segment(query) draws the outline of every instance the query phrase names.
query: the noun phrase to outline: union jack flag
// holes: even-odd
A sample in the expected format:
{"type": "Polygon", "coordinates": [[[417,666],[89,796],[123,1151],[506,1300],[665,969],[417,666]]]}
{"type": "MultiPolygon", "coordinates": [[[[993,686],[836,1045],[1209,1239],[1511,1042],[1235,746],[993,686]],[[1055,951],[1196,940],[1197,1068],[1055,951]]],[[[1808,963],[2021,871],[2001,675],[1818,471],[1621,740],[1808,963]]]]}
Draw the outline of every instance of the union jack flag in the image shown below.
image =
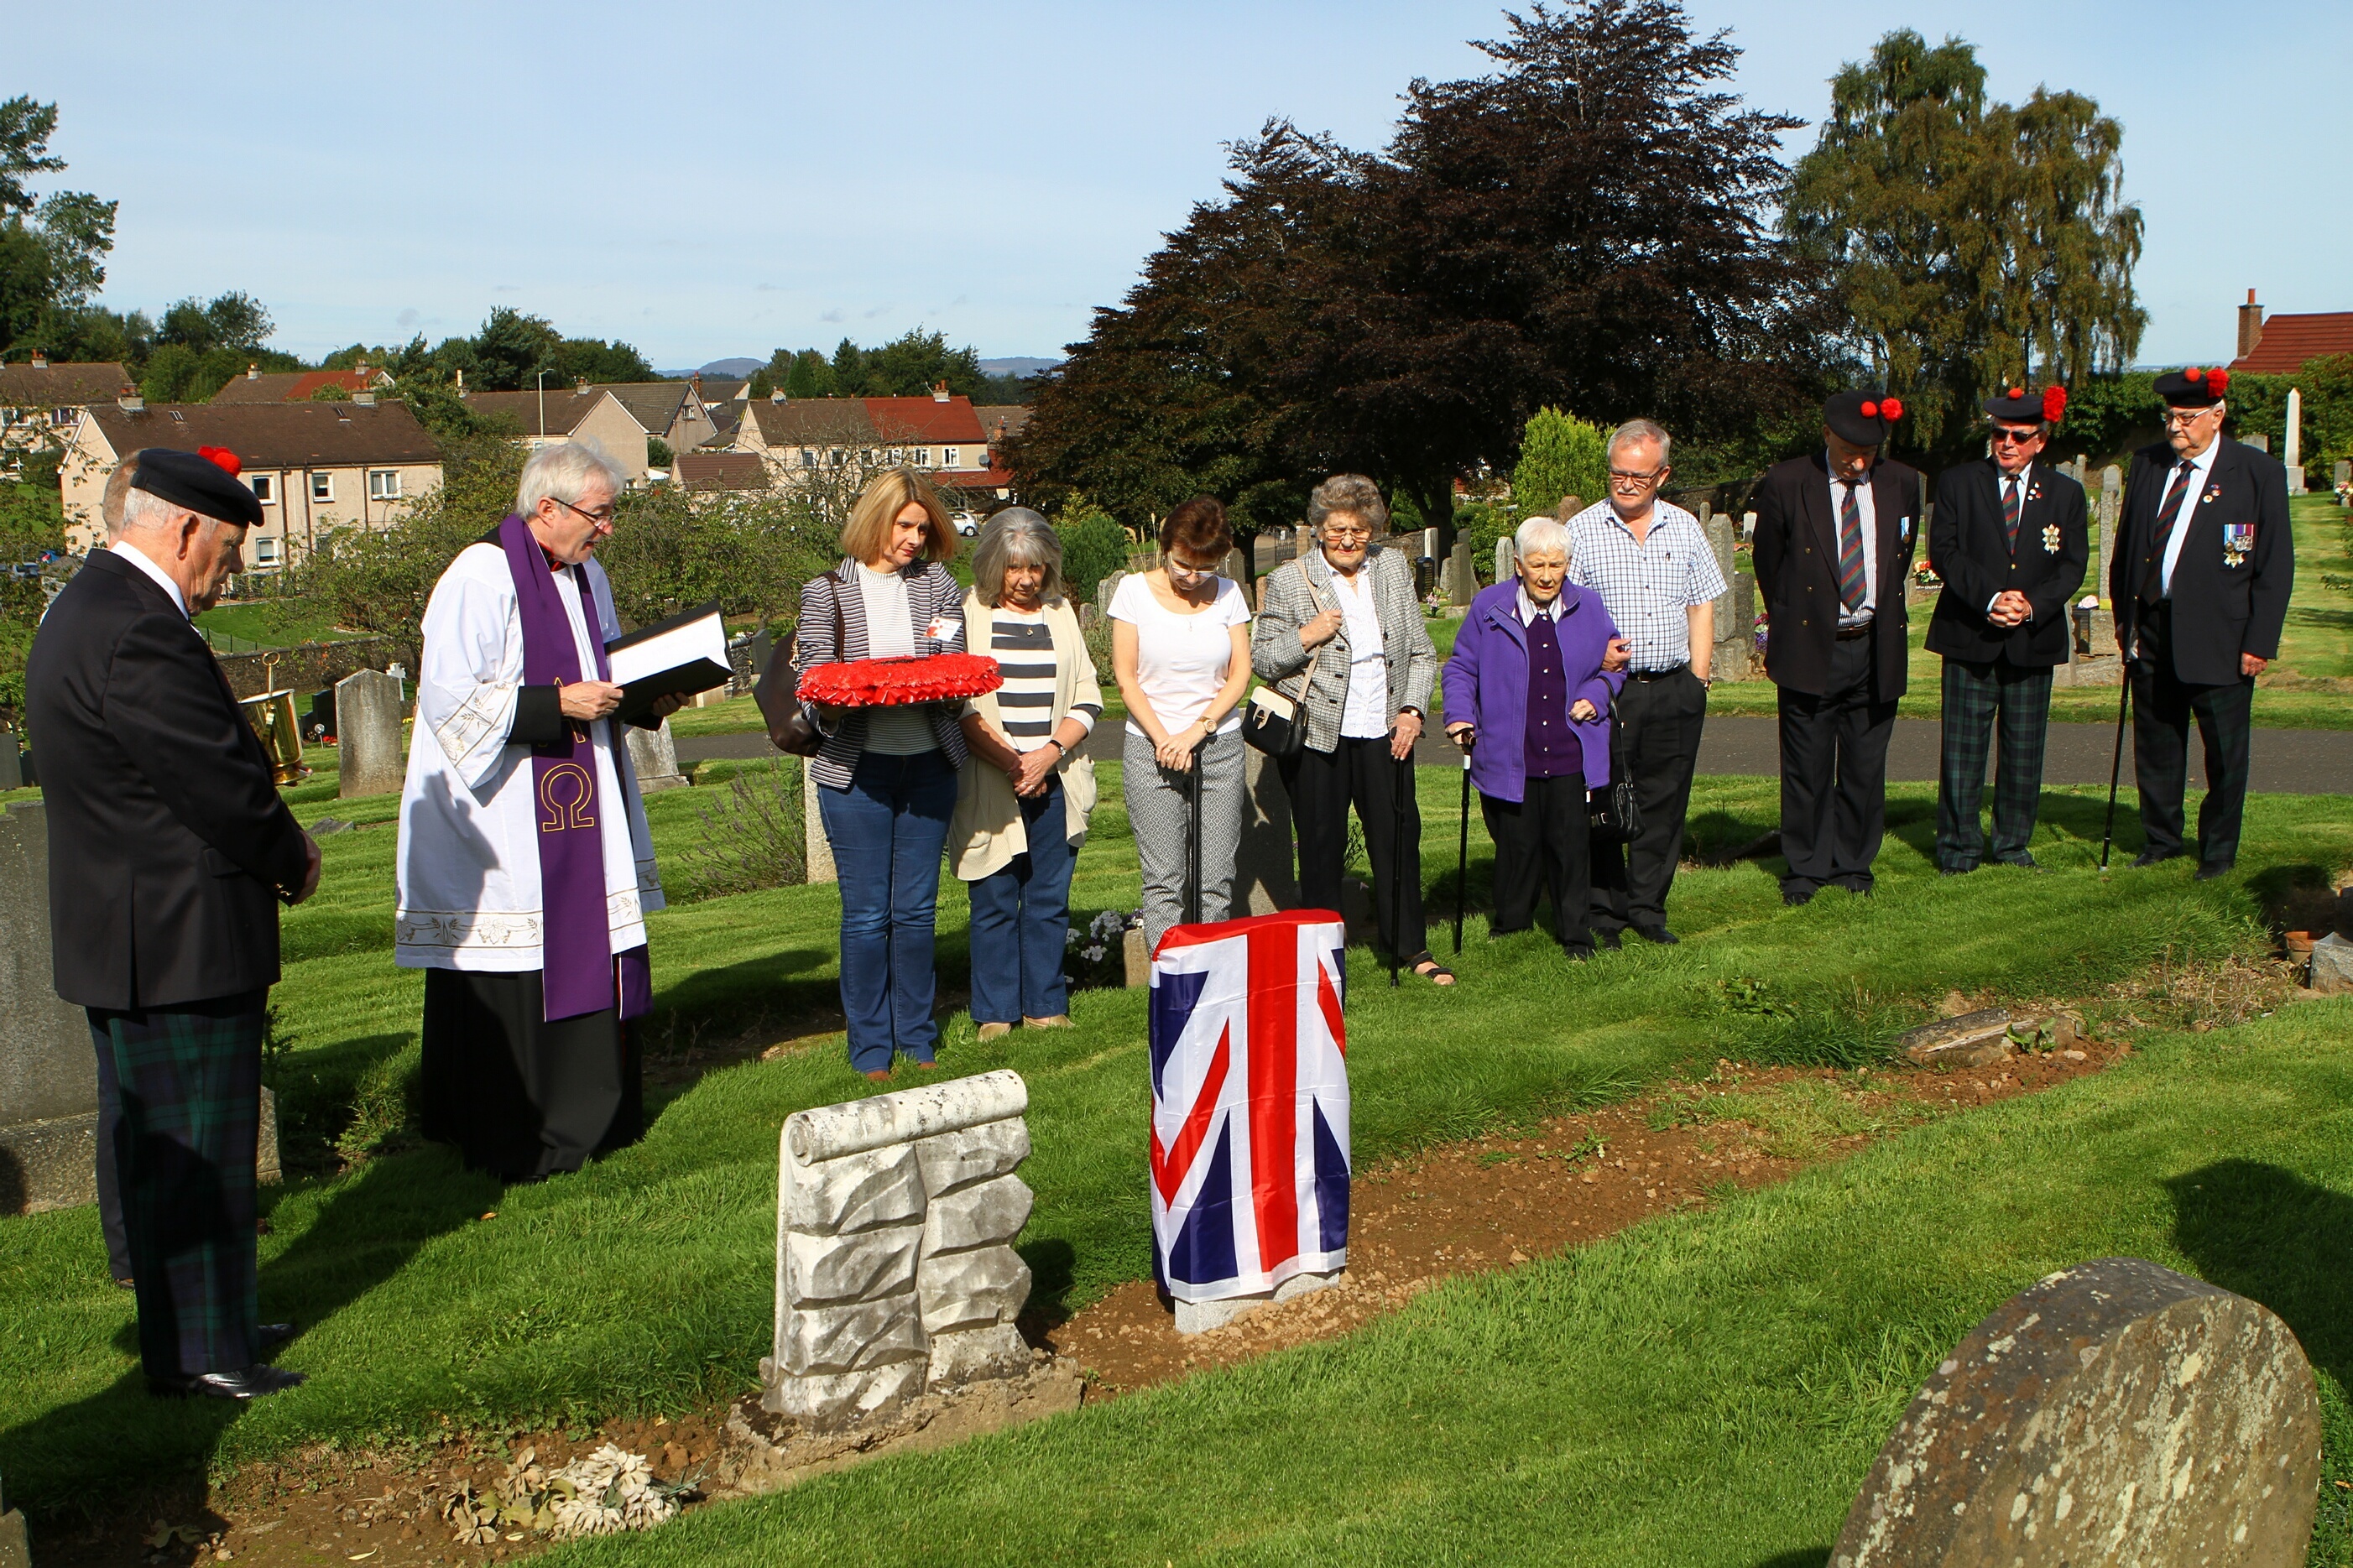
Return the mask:
{"type": "Polygon", "coordinates": [[[1299,1272],[1331,1272],[1345,1266],[1349,1200],[1349,1105],[1345,1071],[1344,924],[1328,911],[1303,910],[1170,929],[1154,955],[1148,1032],[1153,1087],[1150,1157],[1155,1273],[1176,1300],[1204,1301],[1266,1292],[1299,1272]]]}

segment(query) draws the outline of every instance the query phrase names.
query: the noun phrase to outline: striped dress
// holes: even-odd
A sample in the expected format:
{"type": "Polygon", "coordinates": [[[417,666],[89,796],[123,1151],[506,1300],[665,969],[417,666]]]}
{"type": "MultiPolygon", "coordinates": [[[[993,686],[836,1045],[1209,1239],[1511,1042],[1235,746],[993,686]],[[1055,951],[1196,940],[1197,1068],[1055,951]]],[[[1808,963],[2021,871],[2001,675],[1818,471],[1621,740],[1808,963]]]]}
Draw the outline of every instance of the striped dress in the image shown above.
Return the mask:
{"type": "MultiPolygon", "coordinates": [[[[988,649],[998,663],[1004,684],[996,694],[1003,731],[1014,750],[1026,752],[1041,747],[1051,738],[1062,716],[1053,711],[1058,685],[1052,631],[1040,612],[1022,612],[1002,605],[993,611],[988,649]]],[[[1101,710],[1099,704],[1081,703],[1069,711],[1090,731],[1101,710]]]]}

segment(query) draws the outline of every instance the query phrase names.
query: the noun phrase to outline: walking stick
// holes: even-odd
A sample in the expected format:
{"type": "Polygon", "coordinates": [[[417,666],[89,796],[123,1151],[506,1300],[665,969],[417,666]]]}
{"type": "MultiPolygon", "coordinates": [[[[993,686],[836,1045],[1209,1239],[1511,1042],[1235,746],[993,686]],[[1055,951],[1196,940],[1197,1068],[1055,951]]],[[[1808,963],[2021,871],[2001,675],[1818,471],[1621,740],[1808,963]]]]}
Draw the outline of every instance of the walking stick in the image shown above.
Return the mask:
{"type": "Polygon", "coordinates": [[[2120,670],[2122,677],[2118,718],[2112,760],[2111,779],[2099,867],[2100,875],[2107,874],[2120,776],[2121,755],[2124,741],[2126,715],[2130,700],[2130,659],[2120,659],[2120,670]]]}
{"type": "Polygon", "coordinates": [[[1471,792],[1471,752],[1466,749],[1462,752],[1458,863],[1457,897],[1453,925],[1453,953],[1459,957],[1462,950],[1462,938],[1467,894],[1468,820],[1471,792]]]}
{"type": "Polygon", "coordinates": [[[1187,867],[1183,910],[1185,924],[1198,924],[1202,921],[1203,829],[1202,773],[1207,738],[1190,753],[1186,789],[1187,804],[1187,867]]]}
{"type": "Polygon", "coordinates": [[[1399,985],[1403,900],[1406,858],[1408,810],[1415,785],[1411,752],[1405,758],[1395,761],[1398,776],[1393,787],[1394,813],[1390,899],[1389,973],[1392,989],[1399,985]]]}

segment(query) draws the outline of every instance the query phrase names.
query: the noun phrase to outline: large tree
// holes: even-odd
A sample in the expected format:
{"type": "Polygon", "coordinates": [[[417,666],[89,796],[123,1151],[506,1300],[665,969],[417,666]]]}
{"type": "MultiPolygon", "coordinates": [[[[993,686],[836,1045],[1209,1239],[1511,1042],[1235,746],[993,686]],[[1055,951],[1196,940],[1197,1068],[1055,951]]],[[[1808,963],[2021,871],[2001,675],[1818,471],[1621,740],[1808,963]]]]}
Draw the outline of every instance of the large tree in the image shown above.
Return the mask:
{"type": "Polygon", "coordinates": [[[0,102],[0,353],[21,347],[62,348],[55,340],[70,335],[74,314],[85,310],[105,279],[103,260],[111,247],[117,205],[85,193],[58,192],[38,199],[26,185],[28,176],[62,171],[67,163],[47,151],[58,119],[56,107],[21,96],[0,102]]]}
{"type": "Polygon", "coordinates": [[[2121,367],[2136,351],[2146,321],[2129,279],[2142,245],[2141,213],[2121,198],[2120,127],[2084,96],[2040,89],[2021,107],[1990,100],[1972,47],[1955,37],[1931,47],[1918,33],[1903,28],[1883,37],[1868,60],[1846,65],[1832,82],[1831,106],[1816,147],[1797,163],[1783,224],[1808,253],[1835,268],[1844,330],[1877,380],[1905,395],[1916,445],[1941,453],[1967,447],[1978,400],[1998,385],[2071,380],[2121,367]]]}

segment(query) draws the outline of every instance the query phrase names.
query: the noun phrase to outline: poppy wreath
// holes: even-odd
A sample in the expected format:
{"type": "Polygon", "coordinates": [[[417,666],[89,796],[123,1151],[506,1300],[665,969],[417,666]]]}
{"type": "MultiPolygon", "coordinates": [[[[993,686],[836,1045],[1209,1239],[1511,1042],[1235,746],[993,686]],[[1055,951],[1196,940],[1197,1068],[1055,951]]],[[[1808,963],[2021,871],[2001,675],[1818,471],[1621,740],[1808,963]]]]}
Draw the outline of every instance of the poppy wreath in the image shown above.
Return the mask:
{"type": "Polygon", "coordinates": [[[930,657],[870,659],[821,663],[811,668],[799,681],[797,693],[803,701],[848,708],[910,705],[976,697],[999,689],[1004,680],[996,658],[970,654],[942,654],[930,657]]]}

